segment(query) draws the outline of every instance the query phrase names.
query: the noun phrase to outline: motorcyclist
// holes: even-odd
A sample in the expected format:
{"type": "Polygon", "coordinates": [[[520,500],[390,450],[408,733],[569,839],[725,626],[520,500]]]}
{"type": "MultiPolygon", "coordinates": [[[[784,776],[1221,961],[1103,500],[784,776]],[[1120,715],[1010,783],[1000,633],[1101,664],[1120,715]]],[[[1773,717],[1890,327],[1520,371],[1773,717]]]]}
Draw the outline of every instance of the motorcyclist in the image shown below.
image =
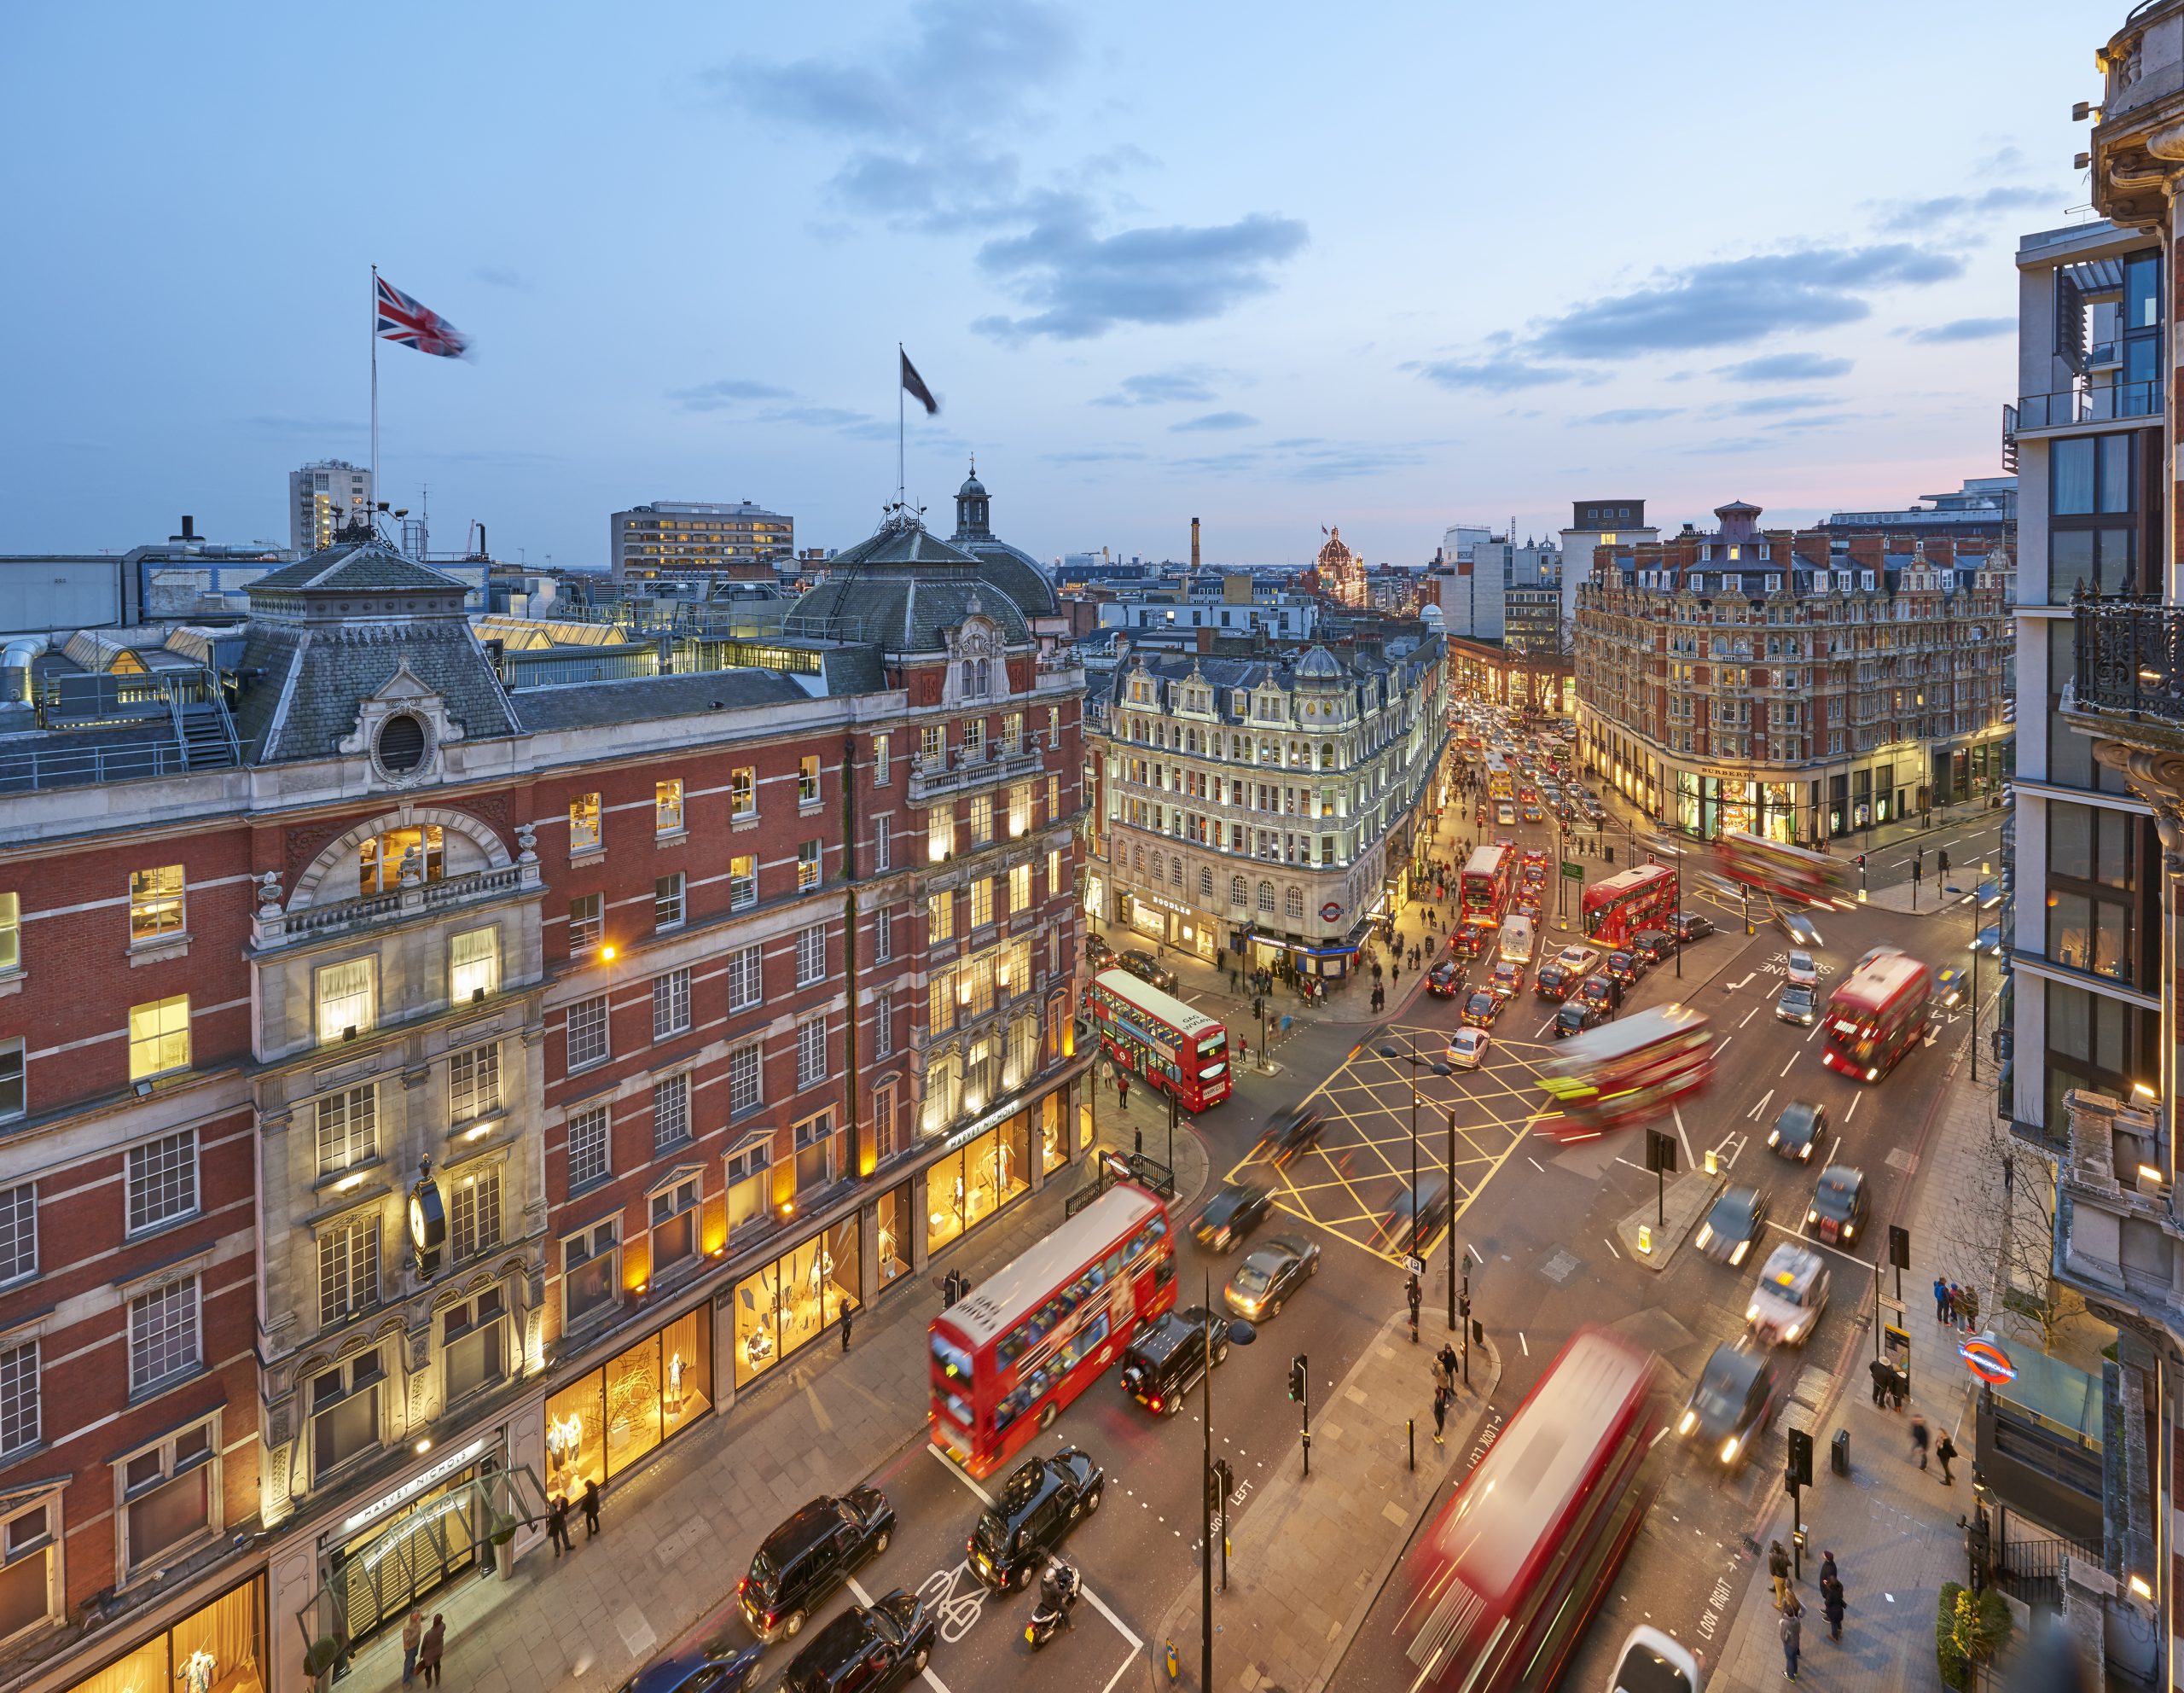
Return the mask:
{"type": "Polygon", "coordinates": [[[1043,1602],[1059,1612],[1065,1626],[1073,1629],[1073,1609],[1081,1591],[1081,1576],[1076,1568],[1065,1559],[1054,1557],[1042,1576],[1041,1589],[1043,1602]]]}

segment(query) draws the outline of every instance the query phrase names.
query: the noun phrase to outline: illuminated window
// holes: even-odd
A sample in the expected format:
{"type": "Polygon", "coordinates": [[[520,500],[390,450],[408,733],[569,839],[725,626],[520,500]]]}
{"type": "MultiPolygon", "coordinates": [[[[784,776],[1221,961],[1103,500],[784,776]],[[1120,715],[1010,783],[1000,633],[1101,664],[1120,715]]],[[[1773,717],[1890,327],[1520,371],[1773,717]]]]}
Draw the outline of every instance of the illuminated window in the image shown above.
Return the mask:
{"type": "Polygon", "coordinates": [[[980,878],[973,881],[969,887],[971,926],[974,930],[990,925],[994,920],[993,899],[993,883],[991,878],[980,878]]]}
{"type": "Polygon", "coordinates": [[[933,943],[951,940],[954,934],[953,923],[954,896],[952,892],[944,891],[928,894],[928,941],[933,943]]]}
{"type": "Polygon", "coordinates": [[[491,926],[455,934],[450,940],[450,1003],[461,1004],[484,999],[499,989],[498,928],[491,926]]]}
{"type": "Polygon", "coordinates": [[[758,903],[757,860],[753,855],[740,855],[730,858],[729,868],[729,906],[731,911],[748,909],[758,903]]]}
{"type": "Polygon", "coordinates": [[[131,944],[142,944],[181,933],[184,926],[184,868],[178,864],[136,871],[131,873],[130,922],[131,944]]]}
{"type": "Polygon", "coordinates": [[[678,778],[655,783],[655,826],[657,834],[665,835],[680,832],[684,829],[683,806],[683,783],[678,778]]]}
{"type": "Polygon", "coordinates": [[[1013,867],[1009,873],[1010,899],[1009,907],[1012,915],[1022,912],[1029,909],[1032,902],[1032,868],[1028,863],[1013,867]]]}
{"type": "Polygon", "coordinates": [[[1033,788],[1032,784],[1028,782],[1013,784],[1010,794],[1008,829],[1010,839],[1019,838],[1031,829],[1033,788]]]}
{"type": "Polygon", "coordinates": [[[0,893],[0,972],[14,971],[20,967],[20,895],[12,892],[0,893]]]}
{"type": "Polygon", "coordinates": [[[890,754],[892,736],[885,732],[874,736],[873,745],[874,752],[873,759],[874,784],[880,786],[889,785],[892,780],[891,758],[890,754]]]}
{"type": "Polygon", "coordinates": [[[819,887],[822,878],[822,842],[816,839],[800,843],[798,858],[798,888],[803,890],[819,887]]]}
{"type": "Polygon", "coordinates": [[[601,797],[595,792],[572,796],[569,803],[569,849],[572,854],[597,849],[602,844],[601,797]]]}
{"type": "Polygon", "coordinates": [[[732,770],[729,782],[732,818],[745,819],[757,816],[755,769],[746,767],[732,770]]]}
{"type": "Polygon", "coordinates": [[[406,874],[422,882],[439,881],[444,875],[444,829],[438,824],[390,830],[364,841],[359,853],[359,893],[365,896],[397,890],[406,874]]]}
{"type": "Polygon", "coordinates": [[[820,761],[816,755],[805,755],[799,759],[798,785],[799,806],[817,804],[821,799],[820,761]]]}
{"type": "Polygon", "coordinates": [[[132,1081],[189,1068],[190,1062],[189,998],[187,994],[131,1006],[129,1015],[129,1061],[132,1081]]]}
{"type": "Polygon", "coordinates": [[[951,806],[935,806],[928,814],[929,858],[932,862],[941,862],[951,855],[955,849],[956,821],[951,806]]]}

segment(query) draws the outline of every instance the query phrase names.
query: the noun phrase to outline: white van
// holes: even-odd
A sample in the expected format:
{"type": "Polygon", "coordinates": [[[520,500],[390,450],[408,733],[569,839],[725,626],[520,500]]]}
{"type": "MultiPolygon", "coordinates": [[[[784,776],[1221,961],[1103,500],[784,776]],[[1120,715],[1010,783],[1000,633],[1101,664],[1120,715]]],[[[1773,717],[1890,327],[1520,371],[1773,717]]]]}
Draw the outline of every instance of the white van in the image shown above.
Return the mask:
{"type": "Polygon", "coordinates": [[[1504,961],[1529,965],[1532,958],[1535,945],[1534,927],[1530,918],[1521,915],[1513,915],[1505,919],[1501,928],[1499,941],[1499,957],[1504,961]]]}

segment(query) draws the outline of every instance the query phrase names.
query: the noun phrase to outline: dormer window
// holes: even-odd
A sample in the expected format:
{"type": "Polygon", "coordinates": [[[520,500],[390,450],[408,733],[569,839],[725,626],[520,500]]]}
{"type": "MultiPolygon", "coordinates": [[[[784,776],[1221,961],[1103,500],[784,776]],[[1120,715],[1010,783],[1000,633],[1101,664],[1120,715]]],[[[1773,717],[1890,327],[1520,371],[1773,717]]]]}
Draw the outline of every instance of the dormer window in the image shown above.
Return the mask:
{"type": "Polygon", "coordinates": [[[444,876],[444,830],[439,824],[391,829],[363,843],[359,863],[359,893],[364,895],[395,892],[412,869],[420,881],[437,881],[444,876]]]}

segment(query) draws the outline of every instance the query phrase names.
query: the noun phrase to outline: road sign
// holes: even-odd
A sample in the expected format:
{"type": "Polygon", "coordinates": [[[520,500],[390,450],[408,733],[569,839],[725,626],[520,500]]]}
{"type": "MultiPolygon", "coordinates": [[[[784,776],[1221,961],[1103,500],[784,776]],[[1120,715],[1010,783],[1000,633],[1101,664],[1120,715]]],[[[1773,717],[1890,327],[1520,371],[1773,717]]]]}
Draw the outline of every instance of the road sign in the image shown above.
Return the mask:
{"type": "Polygon", "coordinates": [[[1905,1306],[1903,1300],[1885,1294],[1879,1296],[1878,1304],[1901,1317],[1905,1313],[1905,1306]]]}
{"type": "Polygon", "coordinates": [[[1414,1254],[1407,1254],[1404,1261],[1406,1267],[1409,1273],[1414,1276],[1421,1276],[1426,1268],[1425,1260],[1414,1254]]]}
{"type": "Polygon", "coordinates": [[[1560,875],[1565,879],[1583,881],[1584,873],[1581,864],[1571,861],[1565,860],[1560,862],[1560,875]]]}

